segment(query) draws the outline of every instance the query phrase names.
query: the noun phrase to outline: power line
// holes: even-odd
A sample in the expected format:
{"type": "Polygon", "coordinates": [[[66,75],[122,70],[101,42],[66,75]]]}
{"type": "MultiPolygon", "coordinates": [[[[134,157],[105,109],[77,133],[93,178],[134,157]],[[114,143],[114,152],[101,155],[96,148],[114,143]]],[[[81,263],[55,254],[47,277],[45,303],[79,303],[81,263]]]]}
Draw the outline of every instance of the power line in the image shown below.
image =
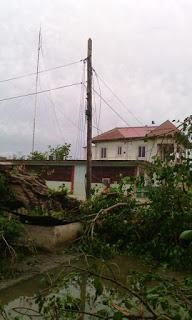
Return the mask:
{"type": "Polygon", "coordinates": [[[50,107],[51,106],[53,107],[53,111],[55,119],[56,127],[58,129],[58,133],[60,133],[60,137],[62,138],[62,141],[64,141],[64,137],[60,124],[57,114],[56,110],[56,106],[52,98],[51,93],[50,91],[48,96],[47,94],[46,97],[50,103],[50,107]]]}
{"type": "MultiPolygon", "coordinates": [[[[102,97],[93,87],[93,90],[101,99],[117,116],[129,127],[130,127],[130,125],[116,110],[102,97]]],[[[140,137],[140,133],[138,132],[137,128],[132,127],[132,128],[138,135],[138,137],[140,137]]]]}
{"type": "MultiPolygon", "coordinates": [[[[98,118],[97,127],[99,127],[101,115],[101,99],[100,97],[99,106],[99,113],[98,118]]],[[[101,90],[101,88],[98,76],[97,75],[95,71],[95,74],[97,82],[100,95],[102,95],[101,90]]]]}
{"type": "MultiPolygon", "coordinates": [[[[85,60],[86,59],[82,59],[80,60],[66,64],[58,66],[55,67],[42,70],[38,70],[40,71],[37,73],[42,73],[51,71],[62,68],[74,65],[79,63],[85,60]]],[[[0,83],[11,81],[23,78],[29,77],[37,74],[35,73],[37,72],[33,72],[31,73],[30,73],[18,76],[12,77],[6,79],[0,80],[0,83]]]]}
{"type": "Polygon", "coordinates": [[[93,70],[97,78],[99,78],[102,82],[108,89],[118,101],[126,110],[127,111],[135,118],[135,120],[143,126],[144,124],[135,116],[133,112],[129,110],[125,104],[109,86],[104,80],[101,76],[100,77],[94,68],[93,70]]]}
{"type": "Polygon", "coordinates": [[[116,110],[102,97],[93,87],[93,90],[101,99],[117,116],[128,126],[130,126],[130,125],[116,110]]]}
{"type": "Polygon", "coordinates": [[[82,152],[81,151],[85,133],[85,122],[84,118],[85,110],[85,72],[85,60],[82,67],[82,77],[81,81],[82,83],[80,93],[79,113],[79,114],[77,126],[78,130],[77,132],[77,136],[75,150],[74,157],[75,159],[79,157],[80,159],[82,152]]]}
{"type": "Polygon", "coordinates": [[[24,97],[31,96],[38,94],[44,93],[46,92],[50,92],[56,90],[58,90],[69,87],[80,85],[83,83],[79,82],[77,83],[71,83],[73,84],[64,85],[53,88],[48,89],[35,92],[25,94],[16,96],[9,97],[0,99],[0,102],[5,101],[16,99],[24,97]]]}
{"type": "Polygon", "coordinates": [[[60,107],[58,109],[58,110],[62,116],[63,116],[65,120],[67,120],[76,128],[80,130],[80,129],[73,120],[70,119],[64,112],[64,111],[60,104],[59,105],[57,101],[57,107],[60,107]],[[61,109],[59,109],[60,108],[61,106],[61,109]]]}
{"type": "MultiPolygon", "coordinates": [[[[93,87],[93,91],[95,91],[95,92],[106,105],[120,118],[129,128],[130,126],[130,125],[117,111],[104,99],[100,93],[98,93],[93,87]]],[[[138,130],[135,128],[132,129],[138,134],[138,130]]],[[[121,101],[118,97],[114,94],[116,98],[120,101],[121,101]]],[[[94,69],[94,71],[96,75],[96,71],[94,69]]],[[[142,126],[144,126],[143,123],[142,126]]]]}
{"type": "MultiPolygon", "coordinates": [[[[64,141],[64,137],[63,132],[61,128],[59,120],[57,114],[56,106],[54,102],[50,91],[48,95],[46,95],[46,96],[50,102],[53,108],[53,110],[55,118],[56,126],[58,129],[58,134],[59,132],[62,139],[62,141],[64,141]]],[[[41,47],[41,53],[43,60],[43,65],[45,68],[44,55],[43,57],[42,45],[41,47]]],[[[50,78],[48,73],[48,86],[50,89],[50,78]]]]}
{"type": "MultiPolygon", "coordinates": [[[[96,127],[98,127],[98,122],[97,115],[97,107],[95,94],[94,89],[93,92],[93,108],[94,106],[93,111],[93,120],[95,115],[95,123],[96,127]]],[[[93,80],[93,89],[95,88],[94,81],[94,77],[93,80]]],[[[98,128],[97,129],[97,134],[99,134],[99,132],[98,128]]],[[[101,102],[101,99],[100,100],[101,102]]]]}

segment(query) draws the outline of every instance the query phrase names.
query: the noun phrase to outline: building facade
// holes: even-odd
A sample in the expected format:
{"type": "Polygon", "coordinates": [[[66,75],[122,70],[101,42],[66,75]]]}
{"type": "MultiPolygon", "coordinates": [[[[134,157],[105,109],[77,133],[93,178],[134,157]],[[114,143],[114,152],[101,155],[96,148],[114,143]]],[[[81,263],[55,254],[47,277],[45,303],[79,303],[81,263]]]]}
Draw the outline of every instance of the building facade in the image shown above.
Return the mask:
{"type": "Polygon", "coordinates": [[[94,160],[113,160],[144,161],[151,162],[154,156],[158,155],[163,161],[166,155],[177,151],[178,146],[176,144],[174,137],[175,132],[178,130],[169,120],[158,126],[131,127],[125,128],[116,128],[102,134],[94,138],[93,137],[93,141],[92,156],[94,160]]]}
{"type": "MultiPolygon", "coordinates": [[[[86,196],[86,160],[63,160],[59,161],[55,160],[14,160],[10,162],[4,162],[4,166],[6,163],[10,165],[8,166],[15,167],[20,166],[24,167],[30,171],[41,174],[41,176],[45,179],[47,186],[53,189],[57,189],[64,184],[68,191],[75,197],[81,200],[84,200],[86,196]]],[[[92,188],[96,188],[98,190],[103,190],[106,179],[111,185],[115,185],[119,182],[120,176],[138,177],[139,174],[144,170],[145,164],[143,161],[127,161],[122,160],[116,161],[108,160],[110,161],[94,160],[92,163],[92,188]]]]}

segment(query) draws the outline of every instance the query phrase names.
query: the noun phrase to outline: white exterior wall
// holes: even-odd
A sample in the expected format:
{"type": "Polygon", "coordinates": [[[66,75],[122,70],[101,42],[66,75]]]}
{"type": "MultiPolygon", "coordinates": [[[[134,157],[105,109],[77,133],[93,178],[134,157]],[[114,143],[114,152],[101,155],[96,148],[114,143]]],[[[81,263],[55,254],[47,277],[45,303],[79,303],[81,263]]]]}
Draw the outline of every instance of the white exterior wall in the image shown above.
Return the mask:
{"type": "Polygon", "coordinates": [[[51,189],[58,190],[60,186],[61,187],[64,183],[65,185],[65,186],[69,193],[71,190],[71,182],[61,181],[49,181],[47,180],[46,182],[47,186],[51,189]]]}
{"type": "Polygon", "coordinates": [[[94,147],[92,157],[93,155],[93,160],[143,160],[151,162],[153,156],[157,155],[157,145],[160,144],[175,144],[173,139],[164,137],[165,138],[161,138],[149,139],[145,142],[144,139],[136,140],[117,141],[101,142],[97,142],[94,147]],[[145,146],[145,158],[139,158],[138,155],[139,146],[145,146]],[[105,158],[101,158],[101,148],[106,148],[107,150],[107,157],[105,158]],[[122,147],[122,154],[118,155],[117,151],[120,146],[122,147]]]}

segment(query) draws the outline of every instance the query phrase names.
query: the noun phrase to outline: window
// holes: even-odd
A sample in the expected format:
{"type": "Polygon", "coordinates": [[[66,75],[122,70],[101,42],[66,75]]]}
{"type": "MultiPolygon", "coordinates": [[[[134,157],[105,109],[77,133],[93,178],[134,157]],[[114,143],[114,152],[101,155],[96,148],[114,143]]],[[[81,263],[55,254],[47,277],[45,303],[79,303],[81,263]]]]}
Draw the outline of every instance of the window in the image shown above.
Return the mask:
{"type": "Polygon", "coordinates": [[[145,156],[145,146],[139,146],[138,153],[138,157],[140,158],[144,158],[145,156]]]}
{"type": "Polygon", "coordinates": [[[107,149],[105,148],[101,148],[101,158],[106,158],[107,156],[107,149]]]}
{"type": "Polygon", "coordinates": [[[118,146],[117,154],[120,155],[122,154],[122,147],[120,146],[118,146]]]}
{"type": "Polygon", "coordinates": [[[174,145],[172,144],[158,144],[157,147],[157,153],[161,160],[164,160],[169,156],[174,153],[174,145]]]}
{"type": "Polygon", "coordinates": [[[111,181],[111,179],[109,178],[102,178],[102,183],[105,185],[110,185],[111,181]]]}

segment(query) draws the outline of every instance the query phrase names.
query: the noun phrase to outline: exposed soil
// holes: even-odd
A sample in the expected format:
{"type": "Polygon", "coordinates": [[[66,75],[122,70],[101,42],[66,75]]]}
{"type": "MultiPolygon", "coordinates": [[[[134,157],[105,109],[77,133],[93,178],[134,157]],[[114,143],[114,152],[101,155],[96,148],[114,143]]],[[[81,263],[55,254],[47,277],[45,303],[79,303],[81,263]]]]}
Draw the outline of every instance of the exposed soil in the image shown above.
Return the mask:
{"type": "Polygon", "coordinates": [[[38,275],[45,273],[60,266],[62,266],[62,264],[66,264],[73,260],[78,259],[78,256],[65,255],[61,253],[57,252],[59,253],[45,253],[37,254],[33,256],[29,256],[18,262],[14,266],[16,271],[15,274],[14,278],[2,280],[0,280],[0,291],[13,286],[23,281],[31,279],[37,276],[38,275]]]}

